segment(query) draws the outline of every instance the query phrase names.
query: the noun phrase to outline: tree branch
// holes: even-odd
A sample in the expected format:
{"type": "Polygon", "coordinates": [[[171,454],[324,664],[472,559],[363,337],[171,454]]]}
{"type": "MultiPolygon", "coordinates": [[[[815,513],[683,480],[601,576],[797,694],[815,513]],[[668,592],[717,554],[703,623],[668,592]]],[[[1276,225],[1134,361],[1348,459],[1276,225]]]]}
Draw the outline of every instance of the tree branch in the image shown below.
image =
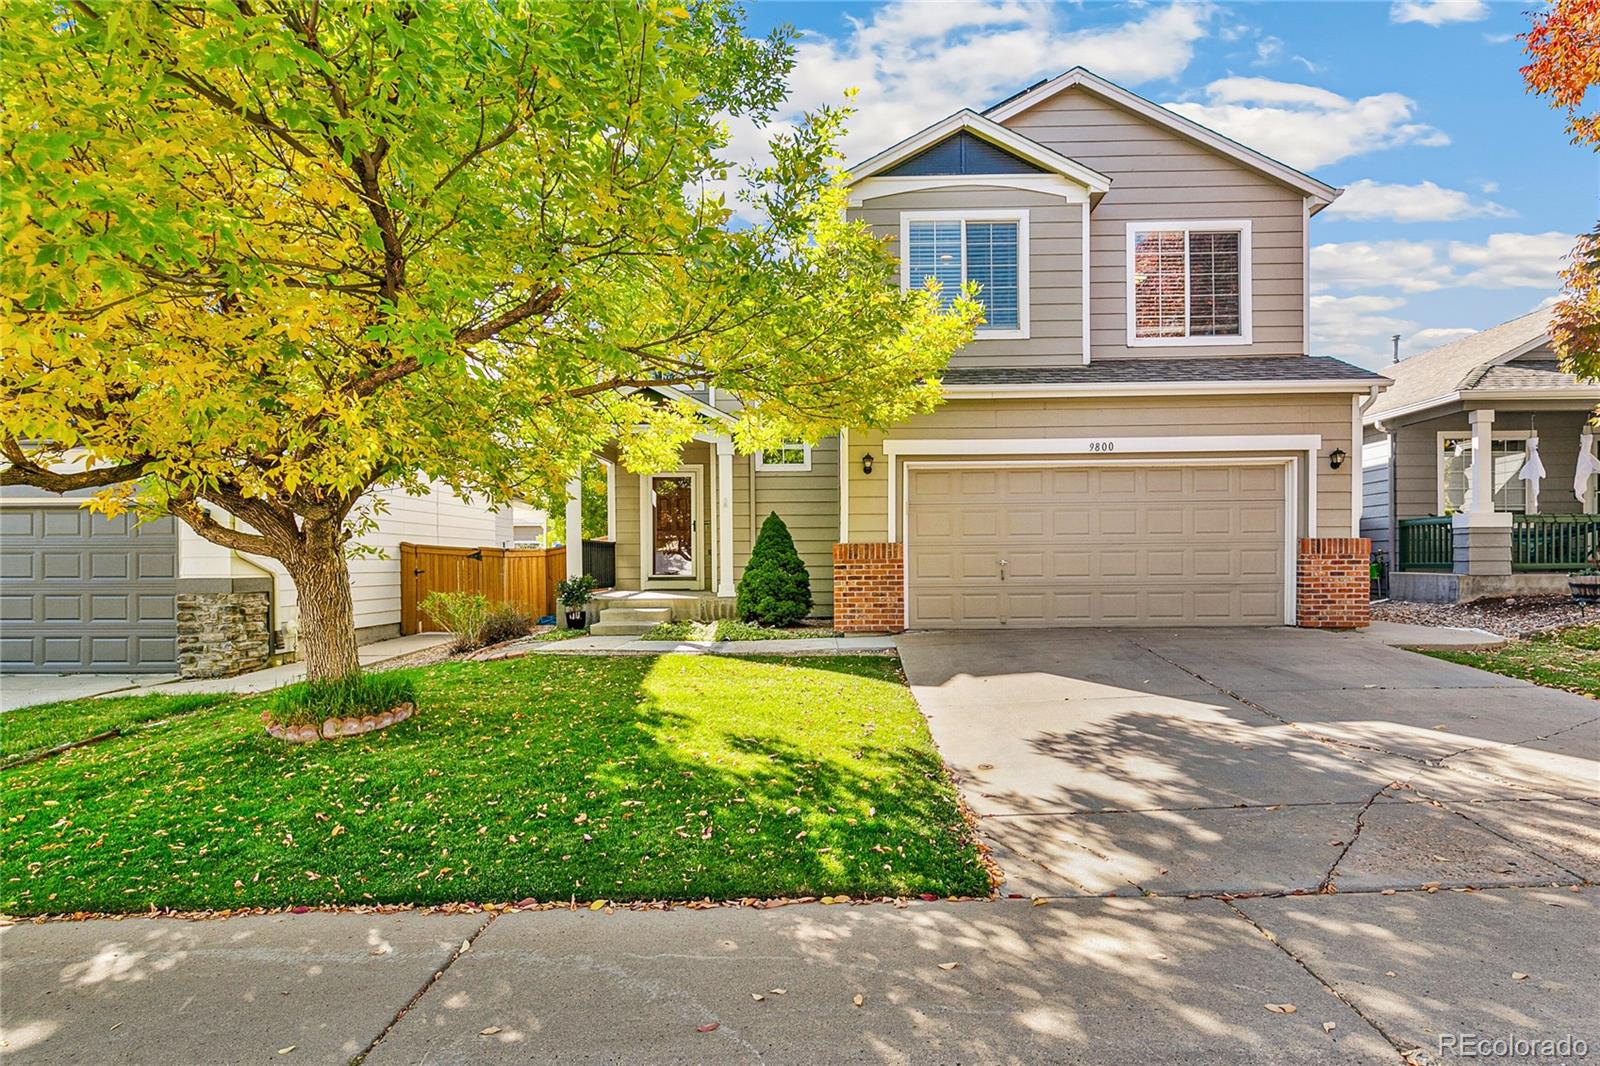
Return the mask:
{"type": "Polygon", "coordinates": [[[70,472],[54,471],[33,461],[15,438],[7,437],[0,444],[0,452],[7,465],[0,469],[0,486],[29,486],[60,493],[107,487],[138,479],[154,459],[148,456],[117,465],[70,472]]]}

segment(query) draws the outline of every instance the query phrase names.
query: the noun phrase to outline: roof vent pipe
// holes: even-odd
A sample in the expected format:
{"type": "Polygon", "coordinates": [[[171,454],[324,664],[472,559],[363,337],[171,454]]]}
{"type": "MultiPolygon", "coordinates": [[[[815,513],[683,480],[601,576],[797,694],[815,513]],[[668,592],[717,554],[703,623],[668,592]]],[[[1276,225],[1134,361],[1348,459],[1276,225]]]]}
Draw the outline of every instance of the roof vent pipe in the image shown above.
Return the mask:
{"type": "Polygon", "coordinates": [[[1401,335],[1397,334],[1391,336],[1393,350],[1392,361],[1397,364],[1400,360],[1399,347],[1400,345],[1401,335]]]}

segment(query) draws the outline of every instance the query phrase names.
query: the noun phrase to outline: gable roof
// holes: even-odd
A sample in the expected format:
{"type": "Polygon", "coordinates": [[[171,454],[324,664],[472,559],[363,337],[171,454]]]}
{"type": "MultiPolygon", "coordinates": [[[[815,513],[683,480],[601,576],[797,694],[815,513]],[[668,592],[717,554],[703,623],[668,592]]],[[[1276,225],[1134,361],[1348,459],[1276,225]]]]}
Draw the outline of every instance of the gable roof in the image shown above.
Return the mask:
{"type": "Polygon", "coordinates": [[[852,184],[879,175],[956,133],[966,131],[1048,172],[1054,173],[1088,189],[1092,195],[1103,194],[1110,189],[1112,179],[970,109],[963,109],[849,168],[852,184]]]}
{"type": "Polygon", "coordinates": [[[1060,75],[1040,82],[987,109],[983,114],[999,124],[1066,90],[1078,88],[1133,112],[1154,123],[1303,193],[1314,201],[1312,214],[1333,202],[1343,191],[1159,105],[1105,79],[1082,67],[1074,67],[1060,75]]]}
{"type": "Polygon", "coordinates": [[[1565,396],[1600,394],[1600,385],[1546,366],[1507,366],[1510,361],[1549,342],[1550,308],[1543,308],[1396,363],[1382,371],[1395,382],[1366,413],[1365,419],[1369,424],[1384,418],[1425,410],[1462,399],[1464,392],[1524,392],[1549,394],[1553,389],[1565,396]]]}

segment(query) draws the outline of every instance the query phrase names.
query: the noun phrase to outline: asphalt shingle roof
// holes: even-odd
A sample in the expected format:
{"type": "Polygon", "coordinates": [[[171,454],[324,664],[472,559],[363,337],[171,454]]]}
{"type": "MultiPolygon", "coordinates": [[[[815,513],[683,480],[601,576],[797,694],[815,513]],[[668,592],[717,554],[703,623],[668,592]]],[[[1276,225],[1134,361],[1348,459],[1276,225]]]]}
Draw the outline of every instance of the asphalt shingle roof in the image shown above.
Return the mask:
{"type": "Polygon", "coordinates": [[[942,378],[947,385],[1022,385],[1217,382],[1369,381],[1375,384],[1384,380],[1383,376],[1330,357],[1287,357],[1102,359],[1077,367],[969,367],[948,369],[942,378]]]}
{"type": "Polygon", "coordinates": [[[1479,376],[1463,387],[1467,390],[1520,390],[1535,391],[1547,389],[1566,389],[1574,386],[1593,385],[1574,374],[1563,372],[1552,363],[1528,365],[1512,363],[1485,368],[1479,376]]]}

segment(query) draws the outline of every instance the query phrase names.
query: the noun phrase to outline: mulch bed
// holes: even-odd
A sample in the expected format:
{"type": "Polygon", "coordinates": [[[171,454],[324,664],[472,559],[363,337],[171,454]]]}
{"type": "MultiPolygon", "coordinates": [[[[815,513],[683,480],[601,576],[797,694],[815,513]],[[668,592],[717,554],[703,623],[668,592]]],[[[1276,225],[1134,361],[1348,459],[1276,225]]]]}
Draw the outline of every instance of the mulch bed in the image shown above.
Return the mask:
{"type": "MultiPolygon", "coordinates": [[[[1585,620],[1583,612],[1567,596],[1525,596],[1483,600],[1465,604],[1433,604],[1392,601],[1373,603],[1373,620],[1433,626],[1475,628],[1510,637],[1520,637],[1569,626],[1585,620]]],[[[1591,610],[1588,616],[1590,620],[1600,617],[1600,613],[1591,610]]]]}

